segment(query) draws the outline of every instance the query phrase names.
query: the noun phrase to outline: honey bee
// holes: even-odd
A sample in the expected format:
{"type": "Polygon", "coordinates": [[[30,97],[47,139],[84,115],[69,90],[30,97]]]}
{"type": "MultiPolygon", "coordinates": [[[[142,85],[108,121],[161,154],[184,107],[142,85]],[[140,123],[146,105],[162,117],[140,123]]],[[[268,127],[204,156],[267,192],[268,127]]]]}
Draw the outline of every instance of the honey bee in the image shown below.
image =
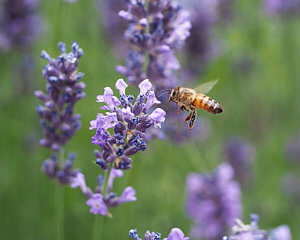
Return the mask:
{"type": "Polygon", "coordinates": [[[189,111],[191,113],[186,117],[185,121],[188,125],[190,132],[193,127],[195,122],[197,113],[195,109],[202,109],[210,113],[214,114],[218,114],[223,112],[223,108],[218,102],[211,98],[205,95],[205,94],[211,90],[218,81],[219,80],[215,80],[203,84],[198,87],[194,89],[182,87],[177,86],[172,89],[165,90],[169,94],[169,102],[176,102],[176,110],[179,104],[180,106],[178,112],[185,110],[189,111]]]}

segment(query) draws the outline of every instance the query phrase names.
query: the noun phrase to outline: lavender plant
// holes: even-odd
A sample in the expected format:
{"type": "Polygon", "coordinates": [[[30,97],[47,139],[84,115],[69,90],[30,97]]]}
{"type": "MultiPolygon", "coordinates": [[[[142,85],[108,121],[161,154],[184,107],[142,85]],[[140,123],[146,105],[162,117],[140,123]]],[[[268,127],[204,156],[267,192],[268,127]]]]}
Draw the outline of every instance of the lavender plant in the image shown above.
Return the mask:
{"type": "Polygon", "coordinates": [[[201,175],[196,173],[189,174],[186,185],[187,193],[186,209],[188,214],[194,221],[194,225],[192,229],[191,234],[194,238],[199,239],[205,238],[206,239],[216,239],[221,238],[225,231],[234,224],[234,219],[239,217],[241,214],[241,194],[239,184],[233,180],[233,168],[228,164],[222,163],[213,174],[205,174],[201,175]]]}
{"type": "Polygon", "coordinates": [[[8,51],[13,48],[17,48],[26,49],[35,41],[37,36],[40,31],[40,20],[37,13],[38,0],[4,0],[0,2],[0,49],[3,51],[8,51]]]}
{"type": "MultiPolygon", "coordinates": [[[[177,228],[172,228],[167,238],[164,238],[164,240],[189,240],[189,237],[185,237],[184,234],[181,229],[177,228]]],[[[144,236],[144,240],[157,240],[161,239],[161,234],[157,232],[153,232],[147,231],[144,236]]],[[[129,236],[134,239],[137,240],[142,240],[139,237],[136,229],[131,229],[129,232],[129,236]]]]}
{"type": "Polygon", "coordinates": [[[251,166],[253,162],[255,154],[255,147],[245,141],[237,138],[231,138],[226,141],[224,145],[224,149],[225,161],[227,161],[232,167],[234,171],[234,175],[237,180],[242,184],[246,184],[249,180],[251,176],[251,166]]]}
{"type": "Polygon", "coordinates": [[[175,83],[175,79],[173,75],[173,71],[179,69],[179,63],[175,55],[174,51],[183,45],[184,41],[190,34],[191,25],[189,19],[189,12],[181,8],[178,4],[173,1],[149,0],[147,4],[144,0],[127,1],[127,11],[123,10],[118,13],[120,17],[129,22],[127,30],[125,32],[125,39],[131,44],[132,49],[128,54],[126,62],[126,67],[121,66],[117,66],[116,70],[120,73],[127,77],[128,81],[132,84],[137,85],[148,76],[153,83],[156,90],[172,87],[175,83]]]}
{"type": "Polygon", "coordinates": [[[282,225],[270,231],[262,230],[258,227],[258,223],[259,217],[255,214],[251,214],[250,219],[251,217],[251,221],[250,225],[246,225],[239,219],[235,219],[235,224],[232,229],[232,233],[228,238],[227,236],[223,237],[223,240],[277,240],[292,240],[292,238],[290,230],[288,226],[286,225],[282,225]]]}
{"type": "Polygon", "coordinates": [[[36,97],[42,101],[44,105],[38,105],[37,110],[44,133],[44,137],[40,141],[41,145],[52,150],[52,156],[44,162],[42,169],[47,176],[54,179],[58,179],[62,184],[70,183],[70,179],[75,176],[76,171],[71,170],[73,161],[76,155],[70,154],[67,160],[59,167],[58,155],[58,151],[62,151],[62,162],[64,158],[63,148],[80,127],[80,114],[74,114],[74,104],[85,96],[85,94],[82,90],[86,87],[84,83],[78,81],[83,77],[83,73],[77,72],[79,60],[83,55],[83,51],[76,42],[73,42],[72,47],[72,52],[66,53],[66,45],[61,41],[58,46],[62,54],[55,59],[50,57],[50,56],[47,52],[43,50],[40,56],[49,62],[43,68],[42,73],[47,82],[46,89],[46,93],[39,91],[35,91],[36,97]]]}
{"type": "MultiPolygon", "coordinates": [[[[49,61],[42,73],[47,82],[47,94],[41,91],[36,91],[35,95],[45,103],[37,107],[37,111],[41,119],[41,124],[44,130],[44,138],[40,140],[40,144],[52,150],[51,158],[47,159],[44,163],[42,169],[47,176],[53,179],[57,179],[61,184],[68,184],[73,188],[80,187],[81,191],[88,199],[86,203],[90,208],[90,213],[111,216],[107,208],[117,206],[124,202],[135,201],[135,190],[131,187],[126,187],[120,196],[111,191],[115,177],[121,178],[123,174],[122,170],[112,169],[105,179],[102,175],[98,175],[98,185],[94,192],[86,185],[84,175],[77,169],[72,169],[73,163],[75,156],[72,152],[65,162],[63,148],[80,127],[80,114],[74,114],[74,104],[86,95],[82,91],[85,87],[84,83],[78,81],[83,77],[83,73],[77,71],[79,62],[79,58],[83,56],[83,51],[75,41],[72,45],[72,52],[67,53],[65,44],[60,42],[58,46],[62,54],[55,59],[51,58],[47,52],[42,51],[41,57],[49,61]],[[59,163],[58,154],[61,150],[61,157],[63,162],[59,163]]],[[[127,135],[132,134],[132,138],[129,144],[126,137],[127,145],[123,143],[124,148],[130,144],[135,147],[131,148],[130,152],[141,150],[145,150],[146,145],[143,141],[144,134],[146,127],[154,125],[159,127],[164,118],[164,111],[161,109],[157,109],[151,114],[147,116],[146,112],[153,104],[158,102],[155,97],[154,92],[150,91],[151,83],[146,80],[141,86],[141,92],[135,105],[131,106],[135,116],[136,125],[134,129],[129,123],[127,135]],[[147,103],[144,102],[147,97],[147,103]]],[[[112,111],[106,115],[117,121],[121,116],[125,119],[130,116],[130,106],[129,102],[120,114],[117,109],[108,107],[117,106],[116,98],[109,95],[107,87],[104,96],[97,96],[100,103],[102,98],[107,103],[106,107],[112,111]]],[[[107,128],[114,126],[116,130],[120,126],[126,126],[120,122],[115,127],[108,118],[100,118],[105,122],[99,122],[100,114],[94,123],[99,127],[97,133],[101,132],[100,128],[107,133],[107,128]]],[[[118,80],[117,85],[121,91],[125,93],[126,84],[123,80],[118,80]]],[[[120,145],[121,140],[117,143],[112,143],[109,139],[101,139],[108,142],[103,144],[99,143],[104,149],[112,144],[120,145]]],[[[127,163],[132,160],[124,154],[122,164],[128,168],[127,163]]],[[[116,132],[116,138],[121,137],[122,130],[116,132]]],[[[96,140],[100,141],[99,134],[93,138],[93,144],[96,140]]],[[[126,95],[123,95],[122,100],[128,99],[126,95]]],[[[95,162],[101,165],[100,158],[95,162]]],[[[102,156],[108,152],[105,149],[102,156]]]]}
{"type": "Polygon", "coordinates": [[[104,88],[104,95],[97,96],[97,102],[106,104],[99,109],[106,110],[105,114],[98,113],[96,120],[91,121],[91,130],[96,129],[96,134],[92,139],[92,143],[100,147],[100,151],[97,150],[94,152],[97,159],[96,164],[102,169],[106,171],[106,178],[99,177],[99,185],[95,193],[92,194],[90,190],[86,188],[83,175],[79,175],[74,180],[72,187],[80,187],[82,191],[89,199],[87,203],[91,208],[91,212],[95,214],[110,215],[107,210],[108,207],[114,207],[124,202],[135,201],[135,190],[130,186],[125,189],[120,197],[111,192],[112,184],[114,178],[124,176],[121,170],[130,169],[132,161],[131,156],[140,151],[145,151],[147,148],[146,138],[147,140],[147,130],[151,127],[160,128],[165,119],[165,111],[160,108],[156,108],[150,113],[153,105],[160,103],[156,98],[154,91],[151,90],[152,85],[148,79],[144,80],[139,84],[140,92],[136,99],[131,95],[126,94],[127,85],[123,79],[119,79],[116,83],[115,87],[119,92],[119,98],[113,95],[113,90],[109,87],[104,88]]]}

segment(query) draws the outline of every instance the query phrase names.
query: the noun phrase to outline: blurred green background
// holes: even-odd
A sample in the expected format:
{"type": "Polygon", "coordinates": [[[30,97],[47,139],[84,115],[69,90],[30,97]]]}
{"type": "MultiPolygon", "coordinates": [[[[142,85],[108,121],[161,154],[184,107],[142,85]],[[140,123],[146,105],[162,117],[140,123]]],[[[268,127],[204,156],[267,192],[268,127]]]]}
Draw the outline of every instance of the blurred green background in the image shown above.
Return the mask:
{"type": "MultiPolygon", "coordinates": [[[[200,143],[191,141],[181,146],[165,141],[154,140],[148,147],[147,151],[134,156],[133,170],[125,172],[124,179],[117,179],[115,183],[116,192],[120,193],[124,187],[130,185],[136,188],[138,201],[122,205],[112,210],[113,218],[104,220],[102,239],[129,239],[128,232],[130,228],[137,228],[141,236],[147,229],[160,232],[165,237],[172,227],[180,227],[187,236],[192,224],[185,213],[185,180],[189,172],[199,172],[212,171],[224,158],[222,154],[223,140],[231,136],[239,136],[247,140],[256,147],[256,154],[252,182],[247,188],[242,189],[243,215],[246,223],[250,213],[254,212],[260,215],[260,227],[266,229],[287,223],[291,228],[293,239],[299,239],[300,231],[300,206],[287,200],[280,186],[280,179],[288,173],[300,171],[286,160],[284,149],[286,138],[298,134],[300,111],[299,107],[300,71],[300,25],[299,18],[289,19],[282,21],[275,20],[264,13],[260,1],[249,0],[247,1],[236,1],[233,18],[229,26],[217,28],[217,35],[226,46],[221,56],[212,61],[198,81],[219,78],[219,83],[210,94],[224,106],[225,112],[217,117],[203,112],[198,114],[211,124],[212,131],[210,139],[200,143]],[[250,69],[242,71],[237,63],[244,58],[250,61],[250,69]]],[[[41,163],[50,156],[50,152],[37,145],[42,132],[35,109],[39,101],[34,97],[33,92],[25,96],[16,95],[14,87],[19,80],[15,76],[16,66],[20,56],[18,50],[10,53],[0,55],[0,105],[1,111],[0,134],[0,200],[0,233],[1,239],[55,239],[56,225],[56,183],[49,180],[41,171],[41,163]]],[[[45,81],[40,73],[45,61],[38,56],[43,48],[54,57],[58,55],[57,42],[64,41],[69,47],[73,39],[77,41],[85,52],[85,56],[80,60],[79,71],[84,72],[87,96],[75,106],[75,111],[82,114],[82,127],[67,146],[67,152],[76,151],[75,167],[80,168],[86,176],[87,184],[94,187],[96,183],[96,176],[103,172],[93,164],[95,146],[90,143],[94,132],[89,130],[89,121],[95,119],[99,106],[96,102],[96,96],[102,93],[105,86],[114,87],[115,80],[120,77],[113,69],[124,60],[115,58],[104,39],[106,35],[101,26],[100,15],[94,0],[81,0],[71,5],[58,0],[41,2],[40,12],[45,27],[42,35],[34,46],[36,69],[33,77],[34,89],[45,89],[45,81]]],[[[64,239],[92,239],[95,216],[91,214],[79,189],[64,187],[64,239]]]]}

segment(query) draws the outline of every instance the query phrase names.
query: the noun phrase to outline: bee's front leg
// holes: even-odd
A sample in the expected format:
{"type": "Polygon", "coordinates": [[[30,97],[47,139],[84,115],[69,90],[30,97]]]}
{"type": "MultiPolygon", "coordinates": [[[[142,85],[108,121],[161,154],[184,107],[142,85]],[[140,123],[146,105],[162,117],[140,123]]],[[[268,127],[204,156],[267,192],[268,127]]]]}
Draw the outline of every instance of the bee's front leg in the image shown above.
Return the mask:
{"type": "Polygon", "coordinates": [[[190,132],[193,127],[196,119],[197,113],[195,109],[194,109],[190,115],[189,130],[190,132]]]}
{"type": "Polygon", "coordinates": [[[180,111],[183,111],[187,109],[182,105],[181,105],[177,112],[179,115],[180,111]]]}

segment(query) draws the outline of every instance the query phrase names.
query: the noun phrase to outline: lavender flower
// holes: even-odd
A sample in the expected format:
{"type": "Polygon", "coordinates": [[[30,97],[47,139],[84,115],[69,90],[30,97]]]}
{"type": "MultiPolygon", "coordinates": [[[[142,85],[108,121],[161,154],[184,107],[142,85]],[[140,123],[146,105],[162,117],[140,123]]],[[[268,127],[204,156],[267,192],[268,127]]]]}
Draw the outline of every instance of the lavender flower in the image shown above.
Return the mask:
{"type": "Polygon", "coordinates": [[[125,38],[132,46],[132,50],[128,53],[126,67],[121,66],[117,66],[116,70],[127,77],[128,81],[137,86],[144,78],[149,77],[154,84],[155,88],[159,90],[166,87],[174,86],[174,76],[172,76],[173,70],[179,69],[179,63],[174,54],[174,50],[182,46],[186,38],[189,36],[191,25],[189,21],[189,13],[173,1],[169,0],[165,1],[159,0],[155,1],[149,0],[147,7],[144,0],[138,1],[127,1],[127,11],[123,10],[118,13],[120,17],[129,22],[128,28],[125,32],[125,38]],[[146,57],[148,61],[148,65],[144,67],[146,57]]]}
{"type": "Polygon", "coordinates": [[[43,101],[44,105],[40,105],[37,107],[37,111],[41,119],[41,124],[44,130],[44,138],[40,140],[40,144],[54,151],[58,151],[61,147],[65,145],[80,127],[80,114],[75,114],[73,109],[76,102],[84,97],[85,93],[81,91],[86,87],[84,83],[78,81],[83,77],[83,73],[77,72],[78,62],[79,58],[83,55],[83,51],[76,42],[73,42],[72,47],[72,52],[66,54],[66,47],[64,43],[60,42],[59,44],[59,48],[62,54],[55,59],[51,58],[43,49],[41,57],[47,60],[48,64],[44,68],[42,72],[43,76],[47,81],[47,94],[41,91],[35,91],[36,97],[43,101]]]}
{"type": "Polygon", "coordinates": [[[300,1],[298,0],[265,0],[264,2],[266,11],[270,14],[275,16],[286,17],[287,17],[300,14],[300,1]]]}
{"type": "Polygon", "coordinates": [[[91,126],[90,129],[97,129],[96,134],[92,139],[92,144],[99,145],[101,152],[95,150],[95,155],[97,159],[96,163],[105,171],[112,163],[114,168],[121,169],[128,169],[132,167],[131,164],[132,161],[131,156],[135,154],[139,151],[143,151],[147,149],[147,145],[145,140],[146,136],[146,130],[153,126],[156,127],[161,127],[161,123],[165,121],[165,112],[163,109],[159,108],[154,109],[151,114],[148,113],[154,104],[161,103],[156,99],[154,91],[150,90],[152,85],[148,79],[144,80],[139,84],[140,92],[136,99],[131,95],[126,95],[127,84],[120,78],[116,83],[116,89],[118,89],[120,94],[120,99],[114,96],[112,88],[106,87],[104,90],[104,95],[99,95],[97,98],[97,102],[107,104],[99,108],[107,111],[105,114],[99,113],[96,119],[90,122],[91,126]],[[113,135],[107,130],[113,128],[113,135]]]}
{"type": "Polygon", "coordinates": [[[59,151],[70,139],[80,127],[80,115],[74,115],[73,111],[74,105],[77,101],[84,97],[86,95],[82,91],[85,86],[83,82],[78,82],[84,74],[80,73],[77,73],[78,60],[84,53],[77,43],[72,43],[72,52],[66,54],[66,45],[60,41],[59,48],[62,54],[54,60],[44,51],[42,51],[41,57],[46,59],[48,63],[44,68],[42,73],[47,82],[47,94],[41,91],[35,91],[36,97],[43,101],[44,105],[38,105],[37,111],[41,119],[41,124],[44,130],[44,138],[40,140],[40,144],[54,151],[51,157],[45,161],[42,167],[43,172],[49,177],[53,179],[57,179],[64,184],[70,183],[71,179],[78,174],[78,170],[72,170],[72,167],[75,156],[72,152],[66,160],[64,160],[64,156],[62,156],[64,162],[59,163],[57,151],[59,151]]]}
{"type": "Polygon", "coordinates": [[[40,20],[37,14],[38,0],[3,0],[0,4],[0,49],[3,51],[8,51],[15,47],[18,48],[27,49],[35,41],[37,36],[40,31],[40,20]]]}
{"type": "Polygon", "coordinates": [[[270,231],[262,230],[258,227],[258,223],[259,217],[255,214],[251,214],[251,221],[250,225],[245,225],[241,220],[237,219],[235,220],[235,224],[232,229],[232,233],[230,237],[225,236],[222,240],[280,240],[292,240],[292,239],[289,227],[285,225],[280,226],[270,231]]]}
{"type": "Polygon", "coordinates": [[[79,187],[83,193],[88,199],[86,203],[90,208],[90,212],[94,214],[98,214],[106,216],[112,215],[108,212],[108,208],[115,207],[125,202],[136,201],[135,190],[131,187],[126,187],[121,195],[118,197],[116,193],[112,192],[112,188],[113,184],[115,178],[120,178],[124,176],[122,170],[112,169],[109,176],[108,180],[108,184],[105,192],[103,184],[103,180],[104,180],[103,176],[99,175],[98,180],[98,186],[93,193],[90,188],[86,187],[85,178],[83,174],[79,172],[71,179],[70,185],[73,189],[79,187]]]}
{"type": "Polygon", "coordinates": [[[253,146],[246,142],[240,139],[236,138],[232,138],[228,140],[227,140],[224,146],[225,160],[231,165],[233,169],[235,174],[234,174],[237,179],[240,183],[246,183],[249,179],[251,175],[251,165],[254,159],[255,153],[255,149],[253,146]]]}
{"type": "Polygon", "coordinates": [[[222,163],[213,174],[206,174],[202,175],[195,173],[189,174],[186,185],[187,189],[187,200],[186,207],[188,215],[194,220],[194,226],[191,233],[194,238],[198,239],[202,238],[209,239],[216,239],[221,237],[225,230],[234,224],[234,219],[241,215],[240,188],[237,182],[233,181],[233,170],[229,164],[222,163]]]}
{"type": "MultiPolygon", "coordinates": [[[[185,237],[184,234],[181,229],[177,228],[172,228],[167,238],[164,238],[164,240],[189,240],[189,237],[185,237]]],[[[144,240],[157,240],[161,239],[161,234],[157,232],[153,232],[147,231],[144,236],[144,240]]],[[[129,232],[129,236],[134,239],[137,240],[142,240],[139,237],[136,229],[131,229],[129,232]]]]}

